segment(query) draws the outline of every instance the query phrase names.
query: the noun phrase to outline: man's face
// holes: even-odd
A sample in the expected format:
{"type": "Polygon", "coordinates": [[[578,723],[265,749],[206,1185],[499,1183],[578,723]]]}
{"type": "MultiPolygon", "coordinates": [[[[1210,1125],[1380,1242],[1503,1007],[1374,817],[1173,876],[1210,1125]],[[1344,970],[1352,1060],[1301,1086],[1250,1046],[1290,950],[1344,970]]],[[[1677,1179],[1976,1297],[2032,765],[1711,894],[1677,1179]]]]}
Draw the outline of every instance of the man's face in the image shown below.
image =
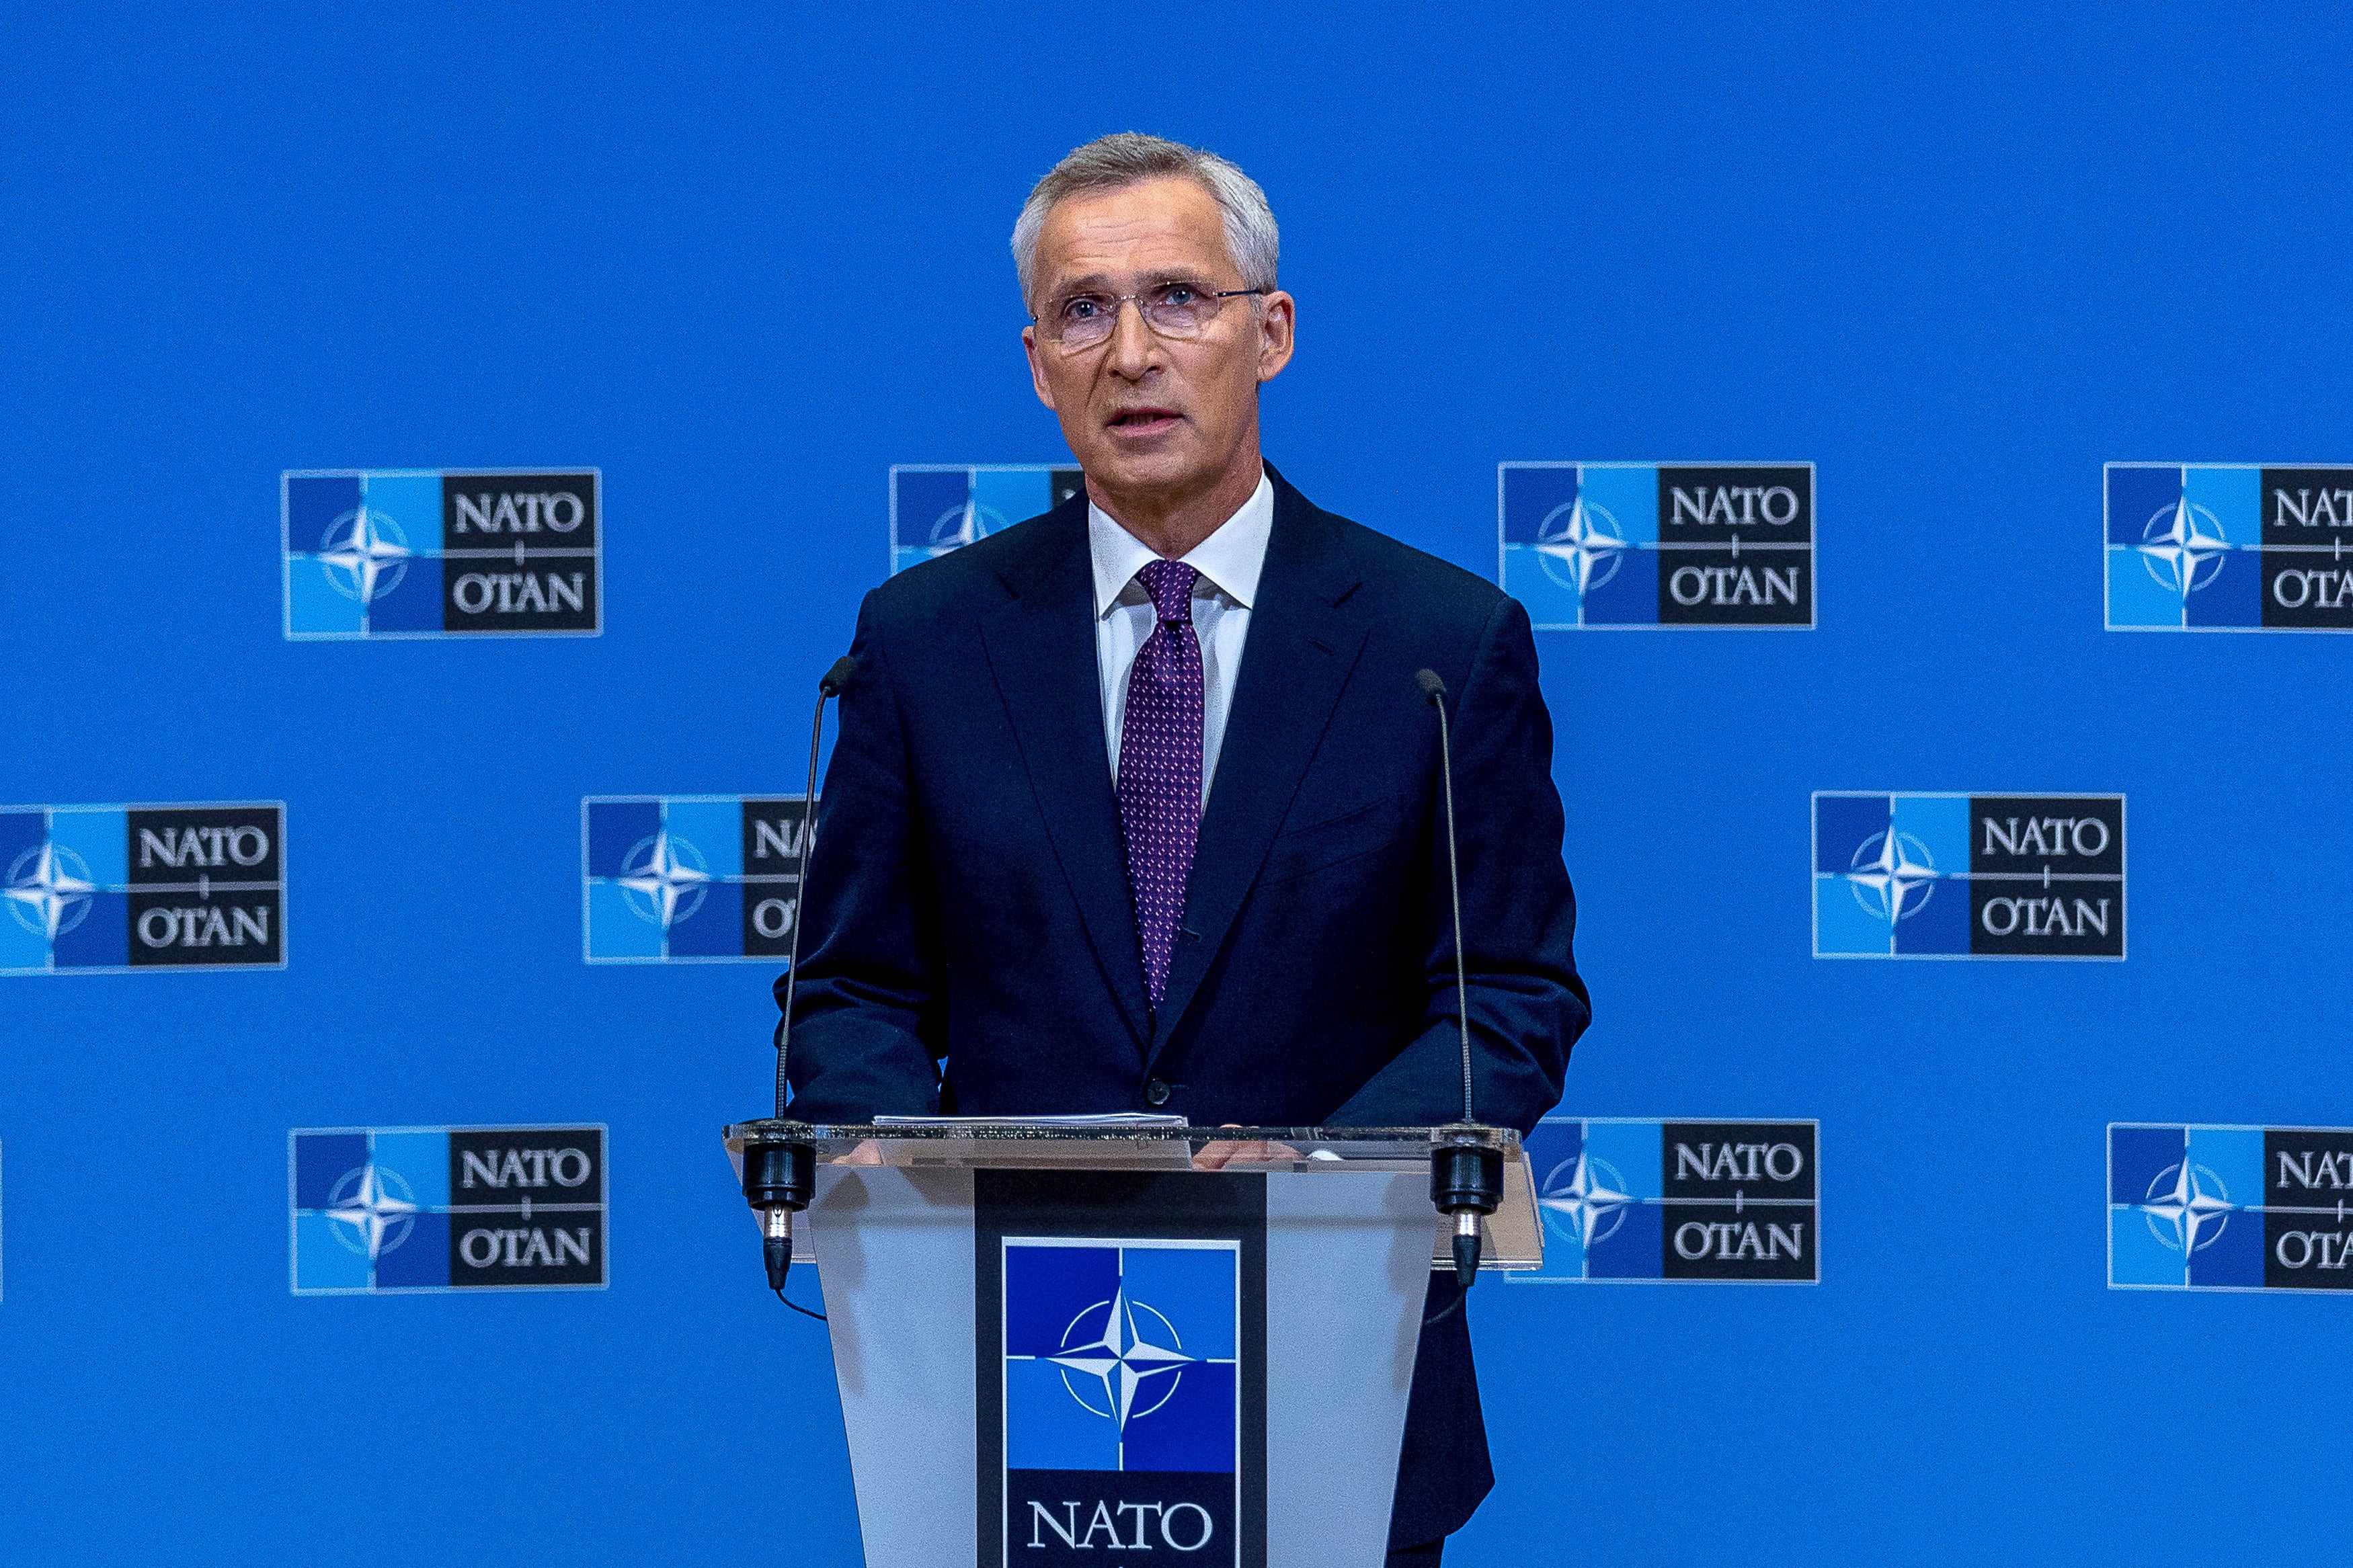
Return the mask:
{"type": "MultiPolygon", "coordinates": [[[[1037,393],[1058,416],[1067,440],[1093,487],[1108,497],[1150,498],[1174,503],[1212,491],[1242,463],[1257,461],[1257,387],[1280,371],[1292,354],[1293,306],[1289,295],[1229,299],[1193,339],[1171,340],[1155,334],[1133,304],[1122,304],[1109,338],[1071,353],[1034,324],[1022,332],[1037,393]]],[[[1032,303],[1042,321],[1052,321],[1059,301],[1074,293],[1127,296],[1171,280],[1188,280],[1213,293],[1247,286],[1228,250],[1219,208],[1207,190],[1190,179],[1170,177],[1068,199],[1054,206],[1041,231],[1035,264],[1036,296],[1032,303]]]]}

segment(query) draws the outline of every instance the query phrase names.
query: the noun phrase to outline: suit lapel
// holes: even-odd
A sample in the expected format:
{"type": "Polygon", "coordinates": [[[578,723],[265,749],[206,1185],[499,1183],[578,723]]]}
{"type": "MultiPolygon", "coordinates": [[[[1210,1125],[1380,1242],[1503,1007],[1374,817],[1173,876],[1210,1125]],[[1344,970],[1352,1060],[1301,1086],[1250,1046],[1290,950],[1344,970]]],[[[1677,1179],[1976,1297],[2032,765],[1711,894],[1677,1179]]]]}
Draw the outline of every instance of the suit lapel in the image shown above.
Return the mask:
{"type": "Polygon", "coordinates": [[[999,571],[1016,597],[983,616],[979,629],[1049,834],[1108,984],[1117,997],[1141,1050],[1148,1036],[1150,1016],[1103,729],[1092,611],[1092,578],[1083,494],[1049,516],[1039,547],[999,571]]]}
{"type": "Polygon", "coordinates": [[[1359,580],[1329,521],[1275,474],[1275,514],[1236,689],[1189,880],[1186,909],[1167,987],[1152,1035],[1151,1054],[1155,1056],[1185,1013],[1232,925],[1317,748],[1367,634],[1347,600],[1359,580]]]}

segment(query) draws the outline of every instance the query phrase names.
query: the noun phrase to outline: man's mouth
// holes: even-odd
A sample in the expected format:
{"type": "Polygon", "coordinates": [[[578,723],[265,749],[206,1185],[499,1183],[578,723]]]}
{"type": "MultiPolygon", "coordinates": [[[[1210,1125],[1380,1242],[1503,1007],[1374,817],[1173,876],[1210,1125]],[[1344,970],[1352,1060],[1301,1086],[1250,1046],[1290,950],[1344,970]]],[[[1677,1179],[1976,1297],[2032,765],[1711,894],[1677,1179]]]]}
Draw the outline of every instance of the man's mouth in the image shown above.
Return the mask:
{"type": "Polygon", "coordinates": [[[1153,434],[1173,426],[1181,416],[1172,409],[1157,406],[1139,406],[1116,411],[1107,422],[1108,427],[1136,435],[1153,434]]]}

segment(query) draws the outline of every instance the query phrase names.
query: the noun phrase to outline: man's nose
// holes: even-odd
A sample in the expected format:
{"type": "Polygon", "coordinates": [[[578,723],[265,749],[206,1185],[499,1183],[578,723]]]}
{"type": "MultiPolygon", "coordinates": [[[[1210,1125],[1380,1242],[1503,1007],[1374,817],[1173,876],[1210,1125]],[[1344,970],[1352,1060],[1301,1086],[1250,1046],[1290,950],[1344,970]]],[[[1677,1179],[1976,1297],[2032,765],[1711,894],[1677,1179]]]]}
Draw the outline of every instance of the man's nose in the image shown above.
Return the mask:
{"type": "Polygon", "coordinates": [[[1110,342],[1111,369],[1126,379],[1141,379],[1156,363],[1158,340],[1143,318],[1138,301],[1125,299],[1119,303],[1110,342]]]}

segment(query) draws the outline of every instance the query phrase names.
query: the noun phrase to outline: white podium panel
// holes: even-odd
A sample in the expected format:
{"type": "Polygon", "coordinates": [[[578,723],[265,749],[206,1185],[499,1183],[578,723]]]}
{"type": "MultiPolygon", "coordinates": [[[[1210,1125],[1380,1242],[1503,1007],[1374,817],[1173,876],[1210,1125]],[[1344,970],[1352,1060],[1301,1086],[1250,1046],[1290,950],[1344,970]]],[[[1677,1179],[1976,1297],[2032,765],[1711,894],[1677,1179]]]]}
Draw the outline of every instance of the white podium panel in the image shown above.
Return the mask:
{"type": "MultiPolygon", "coordinates": [[[[1343,1135],[1295,1131],[1256,1146],[1265,1157],[1197,1169],[1201,1133],[1085,1137],[892,1136],[897,1129],[818,1130],[815,1198],[797,1230],[815,1253],[829,1324],[867,1562],[872,1566],[1102,1563],[1103,1552],[1169,1552],[1178,1563],[1248,1568],[1380,1568],[1439,1217],[1430,1202],[1427,1130],[1343,1135]]],[[[1535,1228],[1531,1188],[1515,1139],[1504,1132],[1505,1205],[1486,1234],[1517,1256],[1535,1228]]]]}

